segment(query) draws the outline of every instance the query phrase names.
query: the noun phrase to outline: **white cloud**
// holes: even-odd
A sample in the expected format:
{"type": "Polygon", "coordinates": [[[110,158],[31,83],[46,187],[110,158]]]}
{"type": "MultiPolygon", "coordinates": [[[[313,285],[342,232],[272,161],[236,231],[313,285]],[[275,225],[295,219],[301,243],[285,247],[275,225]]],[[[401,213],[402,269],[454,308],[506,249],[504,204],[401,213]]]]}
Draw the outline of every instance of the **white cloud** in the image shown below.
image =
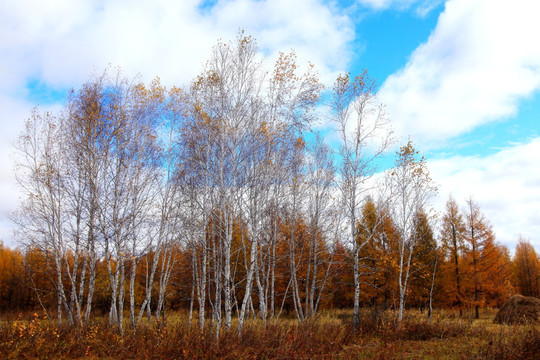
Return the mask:
{"type": "Polygon", "coordinates": [[[0,109],[2,109],[2,121],[0,121],[0,225],[0,241],[3,240],[6,245],[10,246],[14,245],[12,241],[13,231],[12,225],[8,217],[9,213],[15,211],[18,205],[18,189],[14,178],[12,152],[17,136],[23,127],[24,121],[29,115],[28,110],[30,105],[24,101],[0,95],[0,109]]]}
{"type": "Polygon", "coordinates": [[[540,29],[537,15],[540,11],[540,3],[526,0],[518,0],[513,2],[485,0],[448,0],[444,12],[440,15],[436,28],[426,42],[414,51],[408,63],[403,69],[387,78],[380,91],[381,100],[387,105],[397,131],[402,136],[410,135],[423,146],[438,147],[447,140],[469,131],[483,124],[515,115],[520,99],[529,96],[540,87],[540,47],[537,40],[540,29]]]}
{"type": "Polygon", "coordinates": [[[318,66],[324,75],[345,70],[350,56],[347,46],[354,36],[353,26],[349,19],[333,12],[318,0],[290,1],[221,0],[209,9],[201,10],[197,0],[169,1],[132,1],[114,0],[98,3],[89,0],[81,2],[61,0],[54,2],[31,1],[3,2],[0,6],[0,50],[4,55],[0,60],[0,70],[2,77],[8,79],[0,89],[4,90],[24,86],[29,77],[38,77],[50,85],[68,87],[82,83],[95,68],[98,72],[110,63],[120,66],[129,74],[141,73],[147,77],[160,76],[166,81],[174,83],[187,83],[201,67],[218,38],[233,39],[240,28],[257,38],[261,47],[270,54],[283,50],[296,49],[302,61],[310,60],[318,66]]]}
{"type": "Polygon", "coordinates": [[[435,206],[440,212],[444,211],[444,205],[450,194],[462,205],[470,196],[480,204],[481,209],[493,225],[498,240],[513,249],[520,235],[530,239],[535,248],[540,252],[540,219],[538,215],[538,206],[540,199],[540,137],[529,142],[509,147],[489,156],[460,156],[439,160],[429,161],[428,165],[433,178],[439,185],[439,194],[435,206]]]}

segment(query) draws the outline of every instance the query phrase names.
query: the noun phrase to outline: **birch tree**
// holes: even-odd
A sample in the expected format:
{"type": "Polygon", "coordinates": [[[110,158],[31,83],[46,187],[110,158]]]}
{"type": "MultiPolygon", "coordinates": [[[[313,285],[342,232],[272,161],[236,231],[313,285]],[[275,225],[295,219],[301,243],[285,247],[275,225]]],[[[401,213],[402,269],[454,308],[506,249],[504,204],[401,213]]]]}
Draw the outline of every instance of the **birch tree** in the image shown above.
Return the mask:
{"type": "Polygon", "coordinates": [[[352,247],[354,288],[354,300],[353,323],[356,328],[359,324],[360,273],[359,268],[359,250],[372,239],[367,238],[361,243],[357,243],[357,223],[361,215],[361,209],[369,187],[367,182],[375,172],[378,159],[390,145],[392,141],[387,119],[383,105],[376,103],[375,88],[375,83],[365,72],[352,79],[348,74],[339,76],[334,84],[331,103],[332,116],[337,126],[337,131],[340,137],[341,142],[339,154],[341,164],[338,170],[337,182],[341,195],[343,210],[348,223],[349,233],[347,238],[352,247]]]}
{"type": "Polygon", "coordinates": [[[63,277],[65,273],[67,246],[64,236],[67,219],[67,214],[63,207],[66,199],[63,184],[64,171],[61,145],[63,140],[59,126],[60,122],[58,118],[49,113],[41,114],[35,110],[31,117],[27,122],[24,131],[19,138],[17,149],[19,158],[16,174],[19,185],[24,194],[24,199],[21,204],[20,211],[12,217],[18,226],[18,235],[22,243],[31,248],[38,248],[46,255],[54,270],[51,280],[56,289],[58,323],[62,324],[62,313],[65,308],[69,324],[74,324],[73,312],[65,292],[63,277]]]}
{"type": "Polygon", "coordinates": [[[387,181],[390,192],[392,217],[399,236],[398,243],[399,268],[398,277],[399,301],[398,322],[401,326],[413,262],[414,254],[420,240],[419,234],[416,230],[416,217],[427,208],[429,200],[436,188],[433,184],[424,158],[420,156],[410,140],[406,145],[402,146],[396,155],[395,166],[388,174],[387,181]]]}
{"type": "Polygon", "coordinates": [[[243,219],[246,225],[250,246],[249,262],[245,282],[245,290],[239,312],[239,330],[241,330],[248,306],[252,303],[251,297],[255,280],[259,293],[259,300],[262,318],[266,318],[265,292],[260,277],[258,261],[263,222],[262,217],[268,207],[272,179],[268,169],[273,168],[273,149],[280,149],[272,144],[281,142],[278,138],[290,139],[302,129],[309,120],[307,115],[318,99],[320,88],[316,75],[311,66],[305,76],[297,76],[294,56],[281,55],[270,78],[264,70],[258,57],[256,42],[240,33],[235,43],[219,43],[215,46],[202,74],[194,80],[190,93],[190,114],[186,143],[193,149],[194,167],[191,171],[197,174],[209,199],[205,203],[208,222],[217,236],[212,254],[215,314],[218,325],[221,318],[221,298],[223,297],[224,326],[228,329],[231,325],[234,283],[231,274],[231,246],[235,219],[243,219]]]}
{"type": "Polygon", "coordinates": [[[336,212],[332,209],[333,201],[331,191],[334,180],[334,167],[330,148],[323,141],[321,137],[317,136],[312,146],[309,147],[307,170],[308,191],[307,210],[309,229],[309,251],[308,255],[305,294],[305,311],[306,317],[313,317],[316,312],[329,275],[332,264],[332,259],[322,257],[328,245],[324,241],[329,241],[336,226],[336,212]]]}

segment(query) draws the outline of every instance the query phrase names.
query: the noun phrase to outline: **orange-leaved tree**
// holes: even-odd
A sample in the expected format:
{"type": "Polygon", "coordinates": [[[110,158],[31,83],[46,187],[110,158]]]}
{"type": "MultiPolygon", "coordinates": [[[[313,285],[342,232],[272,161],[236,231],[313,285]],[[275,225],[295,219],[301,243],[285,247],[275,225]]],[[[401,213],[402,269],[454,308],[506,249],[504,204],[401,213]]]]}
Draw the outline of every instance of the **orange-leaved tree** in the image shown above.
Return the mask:
{"type": "Polygon", "coordinates": [[[529,296],[540,297],[540,261],[539,257],[536,253],[534,248],[528,240],[523,238],[520,238],[516,246],[514,259],[513,262],[513,282],[520,293],[525,296],[529,296]]]}
{"type": "Polygon", "coordinates": [[[457,203],[451,196],[446,203],[446,210],[443,216],[440,235],[445,257],[445,262],[443,268],[444,278],[448,284],[444,287],[447,292],[447,305],[461,309],[464,303],[462,289],[463,268],[462,259],[462,254],[464,250],[464,240],[463,236],[464,230],[464,222],[457,203]]]}
{"type": "Polygon", "coordinates": [[[500,294],[494,298],[503,299],[502,294],[508,295],[510,282],[510,274],[509,259],[500,245],[495,243],[495,236],[491,226],[488,221],[482,213],[478,204],[470,198],[467,202],[465,214],[465,228],[464,237],[468,248],[466,254],[466,258],[468,269],[467,274],[470,281],[470,287],[468,291],[472,300],[468,301],[475,307],[475,317],[479,319],[479,310],[480,306],[485,304],[487,299],[489,299],[491,294],[500,294]]]}

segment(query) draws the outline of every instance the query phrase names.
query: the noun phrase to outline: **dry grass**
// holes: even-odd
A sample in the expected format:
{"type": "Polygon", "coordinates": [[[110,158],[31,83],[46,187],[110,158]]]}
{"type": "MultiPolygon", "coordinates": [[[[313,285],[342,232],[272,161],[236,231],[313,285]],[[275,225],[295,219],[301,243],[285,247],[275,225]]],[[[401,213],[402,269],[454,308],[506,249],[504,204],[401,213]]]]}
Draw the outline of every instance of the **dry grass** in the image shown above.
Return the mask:
{"type": "Polygon", "coordinates": [[[487,313],[481,321],[456,318],[449,312],[438,312],[431,321],[423,315],[413,311],[408,312],[401,327],[395,325],[392,312],[375,312],[366,310],[362,313],[360,329],[353,330],[350,324],[350,311],[338,310],[320,314],[316,319],[299,324],[294,319],[285,319],[265,324],[250,319],[241,335],[234,331],[222,331],[218,339],[210,325],[203,333],[195,326],[189,327],[186,314],[170,314],[166,326],[152,322],[141,325],[136,332],[128,329],[122,337],[102,319],[85,328],[77,329],[57,326],[35,315],[32,320],[22,320],[0,324],[0,353],[4,359],[78,359],[276,359],[474,359],[532,359],[540,353],[540,328],[534,325],[520,325],[512,326],[493,324],[487,313]]]}

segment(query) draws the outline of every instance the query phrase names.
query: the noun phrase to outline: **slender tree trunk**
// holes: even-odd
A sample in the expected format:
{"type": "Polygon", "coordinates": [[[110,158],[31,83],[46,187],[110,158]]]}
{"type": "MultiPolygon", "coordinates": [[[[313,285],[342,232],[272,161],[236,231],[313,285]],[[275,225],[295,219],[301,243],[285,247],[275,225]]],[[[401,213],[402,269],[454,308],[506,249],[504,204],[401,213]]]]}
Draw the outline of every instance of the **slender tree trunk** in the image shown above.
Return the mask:
{"type": "MultiPolygon", "coordinates": [[[[317,229],[315,232],[315,238],[313,244],[313,267],[312,278],[311,289],[309,299],[310,315],[313,317],[316,311],[315,300],[314,300],[317,287],[317,280],[318,262],[317,235],[317,229]]],[[[316,225],[316,230],[318,226],[316,225]]]]}
{"type": "Polygon", "coordinates": [[[149,319],[151,316],[151,308],[150,306],[152,289],[153,287],[155,275],[161,252],[159,245],[158,248],[154,254],[151,267],[150,274],[148,274],[148,260],[147,263],[147,272],[145,294],[145,298],[140,308],[135,324],[139,323],[146,309],[149,319]]]}
{"type": "MultiPolygon", "coordinates": [[[[408,246],[408,252],[406,264],[403,263],[403,254],[400,261],[399,284],[400,298],[398,318],[399,325],[401,328],[405,306],[408,287],[408,283],[410,274],[410,270],[412,261],[412,257],[414,250],[414,243],[408,246]],[[405,265],[405,269],[403,269],[404,265],[405,265]]],[[[402,248],[402,254],[406,253],[405,252],[405,248],[402,248]]]]}
{"type": "Polygon", "coordinates": [[[270,302],[271,302],[270,306],[271,318],[274,319],[275,315],[275,279],[276,257],[277,231],[277,214],[273,214],[273,220],[272,218],[273,226],[271,248],[271,263],[270,286],[270,302]]]}
{"type": "Polygon", "coordinates": [[[118,273],[119,269],[118,267],[118,263],[116,264],[116,268],[113,273],[111,262],[112,262],[110,253],[107,253],[106,257],[108,274],[109,274],[109,278],[111,290],[111,301],[109,315],[109,324],[117,324],[118,320],[117,307],[118,279],[118,273]]]}
{"type": "MultiPolygon", "coordinates": [[[[351,236],[353,243],[353,257],[354,255],[353,264],[353,275],[354,283],[353,316],[353,327],[358,328],[360,324],[359,319],[359,306],[360,286],[359,263],[359,250],[357,241],[356,236],[356,221],[351,221],[351,236]]],[[[355,219],[354,215],[352,218],[355,219]]]]}
{"type": "Polygon", "coordinates": [[[120,275],[119,283],[118,300],[118,325],[120,333],[123,337],[124,330],[123,327],[123,313],[125,293],[124,289],[125,271],[125,263],[123,259],[119,259],[120,275]]]}
{"type": "Polygon", "coordinates": [[[131,269],[129,289],[130,307],[130,323],[133,328],[136,326],[135,317],[135,284],[136,270],[137,264],[136,259],[134,253],[131,254],[132,257],[131,262],[131,269]]]}
{"type": "Polygon", "coordinates": [[[244,296],[238,320],[238,332],[241,333],[243,328],[246,313],[249,300],[251,296],[252,287],[253,283],[253,279],[256,268],[257,258],[257,250],[258,244],[256,235],[251,245],[250,258],[250,264],[248,272],[246,279],[246,287],[244,296]]]}
{"type": "MultiPolygon", "coordinates": [[[[199,326],[201,330],[204,330],[205,320],[205,314],[206,292],[207,270],[207,254],[206,245],[205,245],[202,252],[201,269],[201,273],[199,277],[198,288],[199,317],[199,326]]],[[[195,255],[195,250],[193,250],[195,255]]]]}
{"type": "Polygon", "coordinates": [[[477,263],[478,262],[477,255],[476,241],[475,238],[474,229],[471,229],[472,249],[473,262],[474,280],[474,289],[475,311],[475,318],[479,320],[479,303],[478,305],[479,297],[478,274],[477,263]]]}
{"type": "Polygon", "coordinates": [[[266,322],[267,316],[267,308],[264,288],[260,278],[260,269],[257,269],[261,266],[258,266],[255,272],[255,280],[257,285],[259,296],[259,300],[260,318],[265,322],[266,322]]]}
{"type": "Polygon", "coordinates": [[[462,300],[460,279],[459,266],[459,262],[457,238],[456,229],[453,223],[452,226],[452,235],[453,247],[454,269],[456,281],[457,297],[457,304],[459,308],[460,314],[461,317],[462,315],[462,300]]]}
{"type": "Polygon", "coordinates": [[[192,284],[192,288],[190,296],[189,316],[188,319],[188,327],[191,328],[193,316],[194,301],[195,293],[195,279],[193,279],[192,284]]]}
{"type": "Polygon", "coordinates": [[[96,256],[93,248],[90,253],[89,275],[88,290],[86,305],[85,315],[84,315],[86,325],[89,322],[92,308],[94,291],[95,291],[96,271],[96,256]]]}
{"type": "Polygon", "coordinates": [[[79,324],[82,324],[84,320],[84,316],[82,313],[82,308],[84,300],[84,292],[86,284],[86,274],[87,270],[90,265],[89,263],[90,261],[88,252],[82,256],[83,265],[81,271],[80,280],[77,298],[77,320],[79,324]]]}
{"type": "Polygon", "coordinates": [[[436,272],[438,263],[438,252],[435,259],[435,260],[430,289],[429,296],[429,304],[428,317],[430,318],[432,317],[432,313],[433,307],[432,309],[433,297],[433,293],[435,281],[436,272]]]}
{"type": "Polygon", "coordinates": [[[160,276],[159,280],[158,299],[158,303],[156,309],[156,319],[161,315],[163,321],[165,321],[165,308],[167,291],[167,287],[170,280],[171,275],[173,271],[175,263],[175,258],[176,254],[174,246],[168,246],[161,252],[162,256],[160,276]]]}
{"type": "MultiPolygon", "coordinates": [[[[60,285],[57,285],[57,311],[58,325],[61,325],[62,323],[62,299],[61,290],[62,292],[60,285]]],[[[61,273],[58,273],[57,276],[57,280],[58,284],[61,284],[62,279],[61,278],[61,273]]]]}
{"type": "Polygon", "coordinates": [[[230,262],[233,231],[233,225],[232,214],[230,210],[225,214],[225,231],[224,258],[224,271],[223,282],[224,290],[225,324],[224,324],[226,329],[230,329],[232,318],[232,312],[231,289],[231,266],[230,262]]]}

